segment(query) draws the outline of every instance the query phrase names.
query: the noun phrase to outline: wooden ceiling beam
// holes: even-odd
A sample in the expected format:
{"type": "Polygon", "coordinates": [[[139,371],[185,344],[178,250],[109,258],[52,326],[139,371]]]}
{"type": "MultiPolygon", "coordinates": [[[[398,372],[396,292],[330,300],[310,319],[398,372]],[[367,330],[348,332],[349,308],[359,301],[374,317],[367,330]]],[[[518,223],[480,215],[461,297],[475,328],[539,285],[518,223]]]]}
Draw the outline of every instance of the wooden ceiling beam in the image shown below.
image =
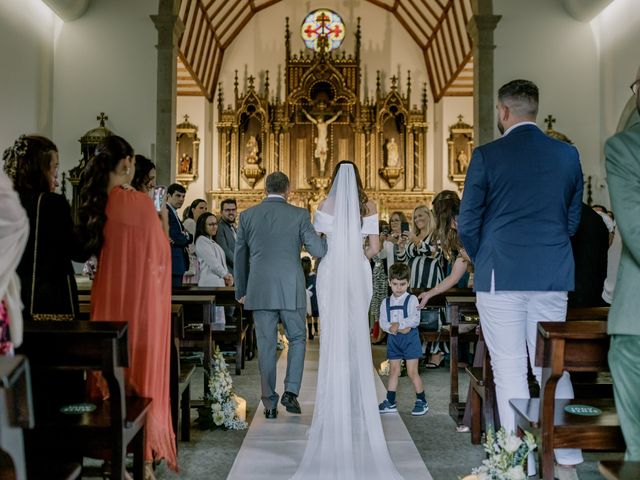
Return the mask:
{"type": "Polygon", "coordinates": [[[202,94],[205,95],[211,102],[211,97],[198,77],[189,66],[186,61],[186,60],[182,54],[182,52],[179,52],[179,56],[186,69],[187,69],[198,86],[201,90],[202,94]]]}
{"type": "Polygon", "coordinates": [[[251,19],[255,13],[250,11],[248,15],[243,19],[225,42],[220,46],[225,50],[233,41],[251,19]]]}
{"type": "Polygon", "coordinates": [[[407,17],[413,19],[413,22],[422,35],[425,39],[425,43],[429,39],[430,35],[421,27],[420,23],[415,20],[412,15],[403,4],[401,6],[395,14],[399,16],[401,11],[404,11],[406,13],[407,17]]]}
{"type": "MultiPolygon", "coordinates": [[[[238,6],[242,6],[242,0],[236,0],[234,4],[222,15],[220,21],[215,25],[213,27],[214,32],[218,33],[218,31],[222,25],[223,24],[228,20],[230,15],[235,11],[238,6]]],[[[217,36],[221,39],[222,38],[222,34],[217,36]]],[[[240,12],[244,11],[241,8],[240,12]]],[[[212,18],[212,22],[213,24],[213,20],[212,18]]]]}
{"type": "Polygon", "coordinates": [[[270,0],[260,5],[254,8],[256,13],[275,4],[283,0],[270,0]]]}
{"type": "Polygon", "coordinates": [[[414,0],[408,0],[409,2],[412,6],[418,13],[422,19],[427,25],[432,32],[435,26],[431,24],[431,23],[426,17],[422,11],[422,9],[417,6],[414,2],[414,0]]]}
{"type": "Polygon", "coordinates": [[[221,31],[219,36],[221,40],[224,49],[235,37],[233,34],[237,35],[246,25],[253,16],[254,14],[251,10],[247,11],[241,8],[232,19],[228,23],[225,28],[221,31]],[[234,26],[241,15],[245,14],[246,11],[247,15],[245,17],[237,26],[233,33],[227,41],[222,42],[222,40],[228,32],[230,28],[234,26]]]}
{"type": "Polygon", "coordinates": [[[428,0],[421,0],[422,5],[427,9],[436,20],[438,19],[440,15],[437,13],[429,3],[428,0]]]}
{"type": "Polygon", "coordinates": [[[368,2],[373,4],[390,12],[395,12],[394,8],[392,5],[388,5],[385,3],[379,0],[367,0],[368,2]]]}
{"type": "Polygon", "coordinates": [[[213,13],[209,15],[210,23],[211,21],[212,25],[215,19],[218,15],[224,8],[224,7],[228,5],[228,0],[223,0],[220,4],[214,11],[213,13]]]}

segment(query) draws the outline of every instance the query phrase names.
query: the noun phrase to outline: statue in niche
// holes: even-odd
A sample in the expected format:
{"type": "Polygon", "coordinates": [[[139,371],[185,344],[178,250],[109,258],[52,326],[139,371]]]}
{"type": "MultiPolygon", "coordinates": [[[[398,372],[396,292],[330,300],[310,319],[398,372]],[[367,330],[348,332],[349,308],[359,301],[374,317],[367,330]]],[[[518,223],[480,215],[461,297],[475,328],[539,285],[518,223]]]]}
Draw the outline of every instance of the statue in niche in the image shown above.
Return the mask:
{"type": "Polygon", "coordinates": [[[247,150],[246,162],[249,164],[258,164],[258,154],[259,152],[258,143],[254,135],[250,135],[248,140],[246,144],[246,152],[247,150]]]}
{"type": "Polygon", "coordinates": [[[386,166],[393,168],[398,167],[399,163],[399,152],[398,145],[394,137],[388,140],[386,144],[387,158],[386,166]]]}
{"type": "Polygon", "coordinates": [[[184,152],[180,160],[179,167],[179,174],[191,174],[192,172],[193,164],[192,157],[184,152]]]}
{"type": "Polygon", "coordinates": [[[320,174],[324,176],[328,154],[328,146],[327,142],[328,132],[328,126],[336,120],[341,114],[341,110],[332,117],[326,120],[322,116],[315,118],[309,114],[306,110],[302,109],[303,112],[308,120],[316,126],[318,133],[315,142],[316,146],[314,154],[314,158],[319,159],[320,174]]]}
{"type": "Polygon", "coordinates": [[[469,165],[469,160],[468,156],[464,150],[460,150],[456,158],[456,161],[458,169],[458,173],[462,174],[466,172],[469,165]]]}

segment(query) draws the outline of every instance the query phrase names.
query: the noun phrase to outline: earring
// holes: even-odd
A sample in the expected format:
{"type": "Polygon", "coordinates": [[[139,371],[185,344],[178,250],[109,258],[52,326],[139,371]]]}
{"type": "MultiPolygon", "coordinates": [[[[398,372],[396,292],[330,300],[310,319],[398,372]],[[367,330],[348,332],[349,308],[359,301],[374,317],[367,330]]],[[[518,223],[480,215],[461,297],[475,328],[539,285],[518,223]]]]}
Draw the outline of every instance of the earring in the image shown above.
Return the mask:
{"type": "Polygon", "coordinates": [[[127,167],[125,172],[125,176],[128,176],[130,173],[130,167],[127,167]]]}

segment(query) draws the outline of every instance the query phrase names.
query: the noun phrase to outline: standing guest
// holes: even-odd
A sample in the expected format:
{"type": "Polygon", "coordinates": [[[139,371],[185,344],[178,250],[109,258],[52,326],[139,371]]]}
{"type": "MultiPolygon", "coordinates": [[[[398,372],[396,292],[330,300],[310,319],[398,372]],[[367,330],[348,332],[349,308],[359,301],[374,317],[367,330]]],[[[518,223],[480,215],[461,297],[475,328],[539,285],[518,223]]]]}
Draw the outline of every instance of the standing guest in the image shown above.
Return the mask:
{"type": "Polygon", "coordinates": [[[607,255],[607,275],[604,284],[602,294],[602,298],[606,304],[611,305],[613,302],[615,288],[622,250],[622,242],[619,231],[615,231],[611,244],[609,247],[607,255]]]}
{"type": "Polygon", "coordinates": [[[224,253],[221,247],[214,240],[218,227],[218,220],[216,216],[209,212],[205,212],[199,216],[197,223],[196,232],[195,250],[200,268],[200,273],[198,286],[217,287],[229,286],[233,285],[233,277],[228,270],[224,253]]]}
{"type": "Polygon", "coordinates": [[[12,355],[14,348],[19,346],[22,342],[22,305],[20,297],[20,282],[16,270],[28,240],[29,234],[29,221],[26,213],[22,207],[17,194],[13,189],[11,181],[4,173],[0,172],[0,204],[2,208],[0,212],[0,355],[12,355]]]}
{"type": "Polygon", "coordinates": [[[47,138],[35,135],[22,135],[4,153],[4,170],[13,181],[14,187],[29,218],[29,240],[17,269],[22,287],[21,296],[24,308],[23,315],[25,319],[44,320],[72,320],[78,311],[77,287],[71,261],[85,262],[88,258],[74,227],[69,205],[65,197],[56,193],[59,159],[56,145],[47,138]]]}
{"type": "Polygon", "coordinates": [[[225,253],[225,256],[229,270],[233,275],[234,267],[234,255],[236,242],[237,232],[236,220],[237,216],[237,207],[236,200],[232,198],[222,200],[221,207],[221,221],[218,227],[218,232],[216,236],[216,242],[221,246],[225,253]]]}
{"type": "Polygon", "coordinates": [[[169,235],[171,248],[172,264],[172,287],[180,287],[182,284],[183,275],[189,268],[189,257],[187,248],[192,242],[192,236],[183,226],[178,215],[177,210],[183,206],[186,190],[182,185],[174,183],[169,186],[167,192],[167,204],[169,223],[169,235]]]}
{"type": "MultiPolygon", "coordinates": [[[[369,324],[372,334],[372,343],[377,344],[381,342],[386,335],[385,331],[380,329],[379,320],[381,303],[387,296],[388,292],[387,269],[385,264],[388,260],[387,255],[390,250],[393,257],[393,244],[387,240],[390,230],[389,224],[382,219],[379,223],[380,239],[383,247],[379,253],[372,257],[373,267],[372,275],[373,283],[373,293],[369,310],[369,324]],[[385,248],[385,243],[391,245],[390,249],[385,248]]],[[[391,264],[395,261],[392,257],[391,264]]]]}
{"type": "MultiPolygon", "coordinates": [[[[306,317],[307,321],[307,329],[308,339],[312,340],[315,338],[313,330],[313,296],[316,294],[311,291],[312,281],[313,266],[311,257],[307,256],[303,256],[301,260],[305,281],[305,285],[307,296],[307,313],[306,317]]],[[[316,310],[317,308],[317,298],[316,300],[316,310]]]]}
{"type": "Polygon", "coordinates": [[[582,210],[580,222],[577,232],[571,238],[572,247],[575,266],[575,290],[568,293],[568,306],[573,308],[592,307],[597,307],[605,305],[602,296],[603,287],[607,276],[607,257],[609,246],[609,233],[599,214],[586,204],[582,202],[582,210]]]}
{"type": "Polygon", "coordinates": [[[184,210],[183,215],[183,226],[194,238],[196,234],[196,225],[199,217],[205,212],[207,212],[208,208],[207,202],[203,199],[196,199],[184,210]]]}
{"type": "MultiPolygon", "coordinates": [[[[534,365],[537,323],[543,321],[566,321],[567,291],[574,289],[574,264],[570,238],[577,230],[580,219],[583,184],[579,155],[575,147],[547,136],[535,125],[538,109],[538,87],[528,80],[514,80],[501,87],[498,93],[498,126],[503,138],[475,148],[467,174],[458,225],[459,236],[475,268],[474,285],[483,332],[491,357],[501,424],[507,432],[515,432],[515,416],[508,400],[515,398],[529,398],[527,375],[527,348],[530,353],[529,362],[539,382],[542,370],[534,365]]],[[[576,449],[556,449],[556,477],[562,480],[577,478],[575,465],[583,461],[581,451],[576,449]]],[[[569,375],[566,371],[557,384],[556,398],[573,398],[573,391],[569,375]]]]}
{"type": "MultiPolygon", "coordinates": [[[[120,136],[108,136],[101,143],[87,165],[81,190],[79,216],[90,253],[98,255],[98,267],[92,289],[91,302],[91,321],[104,321],[119,319],[128,321],[129,367],[126,371],[126,383],[137,395],[153,399],[146,421],[145,450],[145,479],[153,479],[152,460],[164,458],[171,469],[177,469],[175,438],[171,421],[169,382],[170,376],[171,309],[170,256],[166,234],[150,197],[129,187],[135,170],[135,161],[132,147],[120,136]]],[[[168,212],[162,207],[159,213],[166,225],[168,212]]]]}
{"type": "Polygon", "coordinates": [[[394,262],[400,261],[398,259],[401,250],[399,244],[402,239],[402,224],[408,224],[408,220],[405,214],[400,211],[394,211],[389,218],[389,223],[390,231],[383,246],[386,253],[386,260],[387,272],[394,262]]]}
{"type": "MultiPolygon", "coordinates": [[[[606,168],[612,208],[616,215],[618,229],[623,245],[618,278],[608,322],[608,332],[611,336],[611,344],[609,352],[609,363],[613,378],[616,407],[627,448],[625,457],[626,461],[640,461],[640,398],[638,394],[640,387],[640,367],[637,357],[640,346],[640,323],[637,318],[640,307],[640,297],[637,292],[640,281],[640,188],[640,123],[636,123],[625,131],[617,134],[608,140],[605,145],[606,168]]],[[[636,106],[640,114],[640,68],[631,87],[636,99],[636,106]]]]}
{"type": "Polygon", "coordinates": [[[420,322],[420,315],[418,307],[418,299],[408,292],[410,273],[408,266],[404,264],[396,264],[390,269],[388,283],[392,291],[392,295],[384,299],[379,308],[380,327],[390,335],[387,344],[387,355],[390,365],[390,373],[386,398],[379,406],[380,414],[397,412],[396,395],[398,382],[401,372],[401,360],[406,362],[407,373],[413,384],[416,394],[416,400],[411,413],[414,417],[426,414],[429,408],[425,395],[423,383],[418,371],[419,360],[422,355],[420,336],[418,329],[420,322]]]}
{"type": "Polygon", "coordinates": [[[131,186],[138,191],[149,194],[156,185],[156,171],[155,164],[149,159],[142,155],[136,154],[135,157],[135,172],[133,180],[131,182],[131,186]]]}

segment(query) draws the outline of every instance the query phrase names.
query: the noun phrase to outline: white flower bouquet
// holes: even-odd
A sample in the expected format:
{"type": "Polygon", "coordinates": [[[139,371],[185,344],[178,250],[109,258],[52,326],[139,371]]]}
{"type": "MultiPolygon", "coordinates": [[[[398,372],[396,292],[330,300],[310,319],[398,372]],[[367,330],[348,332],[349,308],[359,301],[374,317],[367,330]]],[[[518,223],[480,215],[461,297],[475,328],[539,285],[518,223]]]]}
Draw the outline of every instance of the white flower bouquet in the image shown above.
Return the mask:
{"type": "Polygon", "coordinates": [[[199,409],[199,417],[198,422],[201,428],[205,429],[214,428],[221,428],[235,430],[239,430],[246,429],[248,425],[245,421],[241,420],[237,411],[238,403],[234,394],[232,381],[222,354],[217,346],[216,347],[212,358],[211,373],[209,380],[209,390],[205,392],[204,399],[205,406],[199,409]]]}
{"type": "Polygon", "coordinates": [[[484,445],[484,449],[488,456],[481,466],[473,470],[471,475],[467,476],[462,480],[527,480],[527,475],[525,469],[525,464],[529,453],[536,449],[536,444],[533,436],[527,431],[522,439],[514,434],[507,434],[502,427],[497,433],[491,428],[487,432],[486,441],[484,445]]]}

